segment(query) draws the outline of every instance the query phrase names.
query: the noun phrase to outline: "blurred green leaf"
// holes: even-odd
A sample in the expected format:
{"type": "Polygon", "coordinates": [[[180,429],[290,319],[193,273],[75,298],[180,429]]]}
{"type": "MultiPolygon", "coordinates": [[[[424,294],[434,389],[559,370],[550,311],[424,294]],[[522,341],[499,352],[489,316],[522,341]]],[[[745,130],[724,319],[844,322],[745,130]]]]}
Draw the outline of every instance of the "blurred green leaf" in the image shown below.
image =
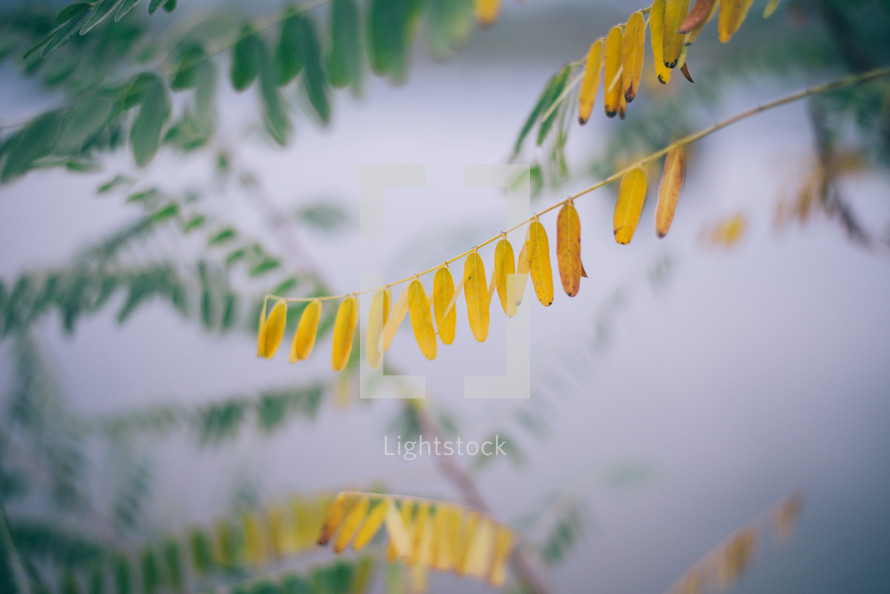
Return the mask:
{"type": "Polygon", "coordinates": [[[208,245],[211,246],[218,245],[234,239],[237,235],[235,230],[231,228],[227,228],[217,233],[211,237],[208,241],[208,245]]]}
{"type": "Polygon", "coordinates": [[[302,51],[305,63],[303,75],[301,80],[303,89],[318,120],[324,125],[330,122],[330,105],[328,95],[328,88],[321,50],[315,28],[308,19],[304,19],[301,33],[302,51]]]}
{"type": "Polygon", "coordinates": [[[170,114],[170,105],[166,90],[162,83],[156,82],[146,90],[138,115],[131,128],[130,139],[135,161],[140,166],[145,166],[153,158],[159,146],[162,129],[170,114]]]}
{"type": "Polygon", "coordinates": [[[282,23],[279,38],[275,52],[275,81],[280,87],[292,81],[302,69],[304,64],[303,48],[301,36],[304,29],[304,17],[300,14],[295,14],[285,19],[282,23]]]}
{"type": "Polygon", "coordinates": [[[233,49],[231,72],[231,81],[235,91],[244,91],[257,78],[259,71],[258,51],[261,40],[252,26],[247,24],[242,29],[240,38],[233,49]]]}
{"type": "Polygon", "coordinates": [[[393,75],[398,81],[406,74],[412,26],[418,14],[418,3],[414,0],[370,0],[368,24],[369,59],[373,71],[380,76],[393,75]]]}
{"type": "Polygon", "coordinates": [[[195,87],[198,82],[199,67],[209,58],[202,46],[196,44],[194,45],[189,45],[182,53],[179,58],[175,73],[170,84],[172,90],[181,90],[195,87]]]}
{"type": "Polygon", "coordinates": [[[62,24],[70,20],[74,17],[90,9],[93,5],[89,2],[75,2],[62,9],[57,15],[55,20],[57,24],[62,24]]]}
{"type": "Polygon", "coordinates": [[[434,58],[442,60],[448,57],[455,47],[462,45],[467,41],[476,23],[473,0],[425,0],[426,14],[425,22],[428,47],[434,58]]]}
{"type": "Polygon", "coordinates": [[[358,95],[361,89],[362,81],[362,62],[360,17],[359,10],[356,0],[333,0],[331,8],[330,31],[330,46],[327,63],[328,69],[328,75],[331,85],[336,88],[352,87],[354,94],[358,95]]]}
{"type": "Polygon", "coordinates": [[[114,17],[114,21],[118,22],[125,16],[137,5],[142,1],[140,0],[123,0],[120,5],[119,5],[114,17]]]}
{"type": "Polygon", "coordinates": [[[80,36],[85,35],[109,15],[110,12],[119,5],[122,0],[99,0],[94,4],[89,17],[80,29],[80,36]]]}
{"type": "Polygon", "coordinates": [[[25,127],[10,138],[3,151],[6,155],[0,180],[5,182],[25,174],[33,167],[35,161],[49,154],[54,145],[60,129],[60,118],[57,112],[49,112],[29,122],[25,127]]]}
{"type": "Polygon", "coordinates": [[[283,147],[287,142],[287,137],[290,130],[290,122],[286,112],[277,86],[275,82],[275,68],[272,57],[269,53],[264,43],[261,39],[257,45],[257,57],[259,65],[260,95],[264,110],[264,119],[267,129],[274,140],[283,147]]]}
{"type": "Polygon", "coordinates": [[[536,144],[541,145],[555,122],[559,113],[559,108],[552,108],[565,89],[567,85],[572,69],[571,65],[566,65],[552,78],[553,84],[549,88],[541,110],[540,117],[545,118],[540,121],[536,144]],[[545,117],[543,116],[549,111],[551,112],[545,117]]]}

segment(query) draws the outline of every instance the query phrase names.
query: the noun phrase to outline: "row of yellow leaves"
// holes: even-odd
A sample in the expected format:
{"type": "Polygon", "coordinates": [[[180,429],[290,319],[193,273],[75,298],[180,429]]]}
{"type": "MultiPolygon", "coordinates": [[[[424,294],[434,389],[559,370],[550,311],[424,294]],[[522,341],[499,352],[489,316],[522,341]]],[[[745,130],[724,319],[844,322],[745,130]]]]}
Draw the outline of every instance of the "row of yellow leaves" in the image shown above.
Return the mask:
{"type": "MultiPolygon", "coordinates": [[[[312,497],[302,497],[296,499],[288,505],[272,504],[263,512],[252,510],[241,514],[241,529],[240,536],[242,540],[244,560],[253,565],[260,566],[272,559],[276,559],[306,551],[314,547],[326,512],[334,498],[329,493],[312,497]]],[[[237,533],[233,525],[228,520],[221,519],[214,524],[215,542],[215,554],[217,563],[225,567],[236,563],[237,559],[229,557],[235,549],[231,544],[237,533]]]]}
{"type": "MultiPolygon", "coordinates": [[[[579,122],[583,125],[590,118],[601,79],[604,87],[603,98],[605,114],[611,118],[617,114],[624,119],[628,103],[633,100],[639,87],[644,65],[646,20],[647,11],[651,46],[657,79],[663,84],[668,84],[673,68],[679,68],[688,80],[692,81],[686,62],[687,49],[717,12],[719,5],[718,34],[720,41],[727,43],[744,21],[753,0],[696,0],[690,11],[690,0],[655,0],[649,8],[634,12],[625,23],[613,26],[606,37],[595,40],[589,48],[579,94],[579,122]]],[[[772,2],[764,16],[769,16],[775,8],[776,2],[772,2]]]]}
{"type": "Polygon", "coordinates": [[[507,564],[512,553],[515,539],[513,532],[484,513],[448,503],[386,495],[355,492],[340,492],[330,505],[319,535],[318,543],[323,546],[333,541],[333,549],[337,554],[348,548],[351,543],[354,550],[362,550],[384,526],[389,537],[387,557],[389,561],[401,560],[420,571],[420,576],[425,576],[425,570],[453,571],[460,575],[467,575],[486,580],[495,587],[505,583],[507,564]]]}
{"type": "MultiPolygon", "coordinates": [[[[522,301],[529,275],[538,299],[544,306],[550,306],[555,296],[548,238],[544,227],[536,217],[531,220],[517,261],[511,244],[505,235],[495,246],[493,279],[488,284],[483,259],[475,249],[466,257],[461,281],[456,288],[448,265],[442,265],[435,272],[432,295],[428,296],[419,278],[412,279],[392,308],[389,285],[378,289],[372,297],[366,335],[366,353],[369,365],[378,368],[405,316],[409,313],[414,334],[424,356],[432,360],[437,354],[437,338],[447,345],[453,343],[456,326],[455,302],[463,289],[471,331],[477,341],[484,342],[488,334],[492,296],[496,290],[503,310],[508,317],[513,317],[522,301]]],[[[580,279],[587,276],[581,259],[580,240],[580,219],[572,201],[568,200],[561,208],[557,217],[557,259],[562,288],[569,297],[575,296],[580,288],[580,279]]],[[[647,194],[646,177],[641,167],[635,167],[621,178],[613,218],[615,240],[621,244],[629,243],[635,231],[647,194]]],[[[667,155],[660,185],[656,214],[656,231],[660,238],[666,235],[671,224],[685,175],[685,154],[682,146],[675,146],[667,155]]],[[[358,319],[358,298],[353,294],[342,300],[334,322],[331,365],[335,371],[343,370],[349,360],[358,319]]],[[[260,318],[257,357],[273,358],[283,340],[288,312],[287,301],[279,299],[267,317],[265,307],[260,318]]],[[[301,316],[291,345],[289,359],[293,362],[306,359],[313,350],[322,313],[322,301],[317,299],[308,303],[301,316]]]]}
{"type": "MultiPolygon", "coordinates": [[[[758,516],[711,550],[676,581],[671,590],[677,594],[692,594],[715,589],[722,592],[732,586],[745,571],[752,556],[758,540],[764,528],[761,524],[762,517],[758,516]]],[[[781,542],[787,541],[796,519],[802,509],[802,497],[798,494],[792,494],[768,510],[767,522],[781,542]]]]}

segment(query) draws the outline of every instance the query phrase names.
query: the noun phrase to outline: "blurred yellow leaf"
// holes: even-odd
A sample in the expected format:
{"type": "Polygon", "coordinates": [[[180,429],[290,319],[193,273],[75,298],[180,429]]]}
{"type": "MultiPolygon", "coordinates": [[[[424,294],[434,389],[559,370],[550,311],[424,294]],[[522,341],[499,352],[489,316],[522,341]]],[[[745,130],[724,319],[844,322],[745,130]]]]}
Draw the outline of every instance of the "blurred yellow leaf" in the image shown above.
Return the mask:
{"type": "Polygon", "coordinates": [[[642,168],[636,167],[624,175],[620,183],[613,219],[614,234],[616,241],[620,244],[628,244],[632,238],[639,220],[646,196],[646,178],[642,168]]]}
{"type": "Polygon", "coordinates": [[[317,332],[322,311],[322,305],[321,301],[316,299],[308,304],[302,314],[292,344],[290,352],[290,362],[295,362],[299,360],[305,360],[310,354],[314,346],[316,340],[317,332]]]}
{"type": "Polygon", "coordinates": [[[579,123],[583,125],[587,122],[593,109],[601,78],[603,66],[604,40],[601,38],[594,41],[591,45],[589,49],[586,61],[585,69],[579,92],[579,123]]]}

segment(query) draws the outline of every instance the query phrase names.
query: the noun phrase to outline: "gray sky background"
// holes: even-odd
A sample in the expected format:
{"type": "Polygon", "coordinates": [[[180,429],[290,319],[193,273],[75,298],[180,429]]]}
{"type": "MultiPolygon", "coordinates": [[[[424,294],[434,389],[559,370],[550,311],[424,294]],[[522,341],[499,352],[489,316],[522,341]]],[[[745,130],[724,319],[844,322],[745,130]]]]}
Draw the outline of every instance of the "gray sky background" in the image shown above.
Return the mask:
{"type": "MultiPolygon", "coordinates": [[[[478,478],[483,492],[502,518],[510,520],[533,508],[545,495],[584,471],[594,478],[584,491],[590,513],[585,540],[552,575],[558,592],[662,592],[698,557],[771,503],[800,488],[805,498],[804,512],[788,546],[761,546],[736,592],[878,592],[890,579],[890,494],[888,419],[890,263],[886,254],[868,253],[850,243],[837,226],[817,217],[807,228],[774,232],[771,216],[778,196],[794,192],[807,172],[811,149],[806,108],[799,103],[748,120],[700,143],[690,157],[688,181],[669,237],[656,240],[649,207],[630,246],[617,246],[611,237],[611,193],[601,190],[578,200],[587,280],[574,300],[559,293],[552,308],[542,309],[529,289],[523,306],[532,308],[532,402],[463,401],[462,375],[504,372],[504,317],[494,312],[489,340],[481,345],[471,338],[460,299],[457,341],[427,363],[404,327],[393,346],[392,359],[410,372],[425,373],[439,405],[459,415],[464,438],[478,439],[506,425],[530,459],[519,471],[499,461],[478,478]],[[748,216],[748,234],[731,250],[710,248],[699,238],[702,227],[741,210],[748,216]],[[519,405],[546,416],[554,431],[541,443],[502,421],[519,405]],[[604,478],[607,468],[630,461],[652,469],[648,481],[635,489],[618,489],[604,478]],[[665,257],[671,262],[667,282],[654,288],[647,278],[654,263],[665,257]],[[602,349],[593,347],[598,321],[608,319],[611,338],[602,349]],[[617,289],[627,298],[620,306],[609,305],[617,289]]],[[[621,3],[615,18],[573,2],[506,3],[503,21],[489,31],[475,33],[467,48],[446,64],[434,64],[420,52],[404,88],[371,78],[363,103],[338,94],[332,128],[322,131],[300,118],[294,144],[283,151],[242,140],[244,127],[257,118],[253,93],[223,92],[220,138],[259,173],[274,199],[287,208],[308,200],[334,196],[354,214],[353,227],[334,237],[303,232],[300,243],[338,291],[358,289],[360,273],[379,270],[392,279],[426,268],[495,234],[503,227],[504,199],[500,192],[463,189],[464,164],[502,162],[545,79],[637,4],[621,3]],[[387,193],[385,243],[365,246],[358,239],[358,176],[361,163],[425,163],[428,188],[387,193]]],[[[198,450],[186,434],[151,446],[158,481],[149,517],[161,532],[191,521],[207,521],[229,504],[230,487],[240,477],[253,477],[265,497],[386,480],[393,491],[451,498],[455,495],[427,461],[408,462],[383,456],[383,436],[396,403],[354,403],[345,411],[326,404],[314,425],[297,419],[269,439],[247,435],[216,450],[198,450]]],[[[218,341],[159,305],[150,305],[118,329],[111,310],[81,323],[73,339],[61,336],[59,320],[51,316],[36,328],[75,409],[88,415],[122,412],[152,401],[199,402],[294,380],[329,377],[327,343],[305,365],[289,366],[285,357],[258,362],[251,337],[218,341]]],[[[173,189],[207,181],[210,169],[167,152],[139,172],[126,154],[111,157],[102,175],[38,173],[0,189],[0,274],[5,281],[26,269],[62,263],[73,250],[137,215],[118,198],[95,198],[95,186],[120,171],[173,189]]],[[[569,156],[578,171],[618,122],[605,120],[599,103],[588,127],[573,129],[569,156]]],[[[865,176],[845,188],[863,213],[888,221],[887,177],[865,176]]],[[[33,108],[33,88],[3,67],[1,120],[15,119],[33,108]]],[[[713,121],[806,83],[802,80],[754,84],[720,107],[713,121]]],[[[581,176],[533,205],[536,210],[597,180],[581,176]]],[[[248,217],[236,196],[218,196],[214,210],[248,217]]],[[[9,343],[0,344],[0,378],[10,377],[9,343]]],[[[433,582],[433,591],[452,591],[467,584],[447,577],[433,582]]],[[[706,61],[709,45],[693,48],[693,63],[706,61]]],[[[542,220],[555,244],[554,215],[542,220]]],[[[104,497],[101,470],[96,475],[96,493],[104,497]]]]}

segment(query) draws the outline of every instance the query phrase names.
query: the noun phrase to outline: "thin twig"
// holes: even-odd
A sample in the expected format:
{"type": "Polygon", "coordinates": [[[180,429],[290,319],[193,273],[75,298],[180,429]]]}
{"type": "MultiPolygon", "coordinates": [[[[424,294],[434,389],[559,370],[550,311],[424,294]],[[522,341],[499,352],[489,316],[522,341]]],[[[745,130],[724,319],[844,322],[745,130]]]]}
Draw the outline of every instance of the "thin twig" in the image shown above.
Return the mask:
{"type": "Polygon", "coordinates": [[[268,298],[294,303],[318,300],[322,301],[343,299],[349,296],[371,293],[381,289],[399,285],[436,271],[441,267],[462,259],[471,253],[498,240],[506,234],[523,227],[543,215],[559,208],[571,201],[594,191],[616,181],[634,168],[660,158],[676,147],[690,144],[740,121],[763,112],[818,94],[867,82],[890,74],[890,65],[863,73],[846,76],[824,84],[806,88],[739,113],[724,120],[681,138],[667,146],[640,159],[600,181],[534,214],[523,221],[464,252],[426,270],[383,285],[379,287],[338,295],[303,298],[293,298],[268,294],[268,298]]]}

